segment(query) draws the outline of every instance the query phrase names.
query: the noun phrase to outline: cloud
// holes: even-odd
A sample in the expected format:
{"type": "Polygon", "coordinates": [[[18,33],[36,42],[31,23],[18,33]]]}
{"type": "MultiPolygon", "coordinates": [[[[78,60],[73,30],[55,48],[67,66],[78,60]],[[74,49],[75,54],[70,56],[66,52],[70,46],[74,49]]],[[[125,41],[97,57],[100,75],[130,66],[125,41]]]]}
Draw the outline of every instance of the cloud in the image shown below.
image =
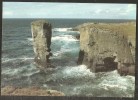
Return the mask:
{"type": "Polygon", "coordinates": [[[98,9],[95,10],[95,16],[98,18],[102,18],[100,17],[105,18],[114,19],[118,18],[116,19],[136,19],[136,5],[134,4],[118,4],[114,5],[116,4],[110,4],[112,5],[107,5],[105,8],[103,4],[101,7],[101,4],[99,8],[98,6],[98,9]]]}
{"type": "Polygon", "coordinates": [[[7,11],[3,12],[3,14],[4,16],[11,15],[14,13],[11,11],[7,11]]]}
{"type": "Polygon", "coordinates": [[[127,8],[127,12],[136,11],[136,5],[134,4],[128,4],[127,8]]]}
{"type": "Polygon", "coordinates": [[[98,18],[103,19],[101,18],[112,19],[117,19],[115,18],[124,19],[136,19],[136,5],[134,4],[110,4],[94,3],[96,4],[90,3],[48,3],[28,2],[30,3],[24,2],[20,2],[16,3],[12,2],[4,2],[3,4],[3,8],[4,18],[98,18]]]}
{"type": "Polygon", "coordinates": [[[102,12],[104,12],[100,9],[99,9],[94,12],[97,14],[98,14],[102,12]]]}
{"type": "Polygon", "coordinates": [[[3,11],[3,18],[10,17],[14,14],[13,13],[12,11],[3,11]]]}

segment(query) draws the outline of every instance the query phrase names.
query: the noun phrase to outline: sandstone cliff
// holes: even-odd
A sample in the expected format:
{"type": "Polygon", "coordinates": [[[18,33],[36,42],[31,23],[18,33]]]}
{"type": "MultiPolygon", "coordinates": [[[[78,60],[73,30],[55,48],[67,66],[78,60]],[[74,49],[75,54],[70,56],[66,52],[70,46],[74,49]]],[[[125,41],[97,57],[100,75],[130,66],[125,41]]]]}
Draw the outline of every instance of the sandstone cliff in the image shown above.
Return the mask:
{"type": "Polygon", "coordinates": [[[118,65],[118,62],[120,62],[126,66],[127,67],[134,64],[134,59],[135,51],[130,48],[135,47],[135,35],[130,36],[129,34],[135,33],[135,24],[133,23],[127,23],[113,24],[95,23],[86,23],[77,27],[80,32],[80,51],[78,60],[78,64],[84,64],[88,66],[93,72],[104,71],[108,71],[112,70],[117,69],[118,65]]]}
{"type": "Polygon", "coordinates": [[[31,23],[32,32],[33,44],[35,55],[35,59],[36,65],[37,63],[39,67],[43,69],[44,68],[46,68],[50,66],[50,62],[49,57],[52,55],[50,51],[51,51],[50,47],[51,43],[52,28],[51,24],[44,20],[37,20],[39,21],[35,21],[31,23]]]}

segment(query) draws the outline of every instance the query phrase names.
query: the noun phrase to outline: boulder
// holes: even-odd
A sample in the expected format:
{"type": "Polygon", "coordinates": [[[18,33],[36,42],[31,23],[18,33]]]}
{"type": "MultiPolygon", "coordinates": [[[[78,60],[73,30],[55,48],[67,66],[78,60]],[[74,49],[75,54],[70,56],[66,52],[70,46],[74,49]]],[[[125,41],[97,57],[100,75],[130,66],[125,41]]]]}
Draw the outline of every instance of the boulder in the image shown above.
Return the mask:
{"type": "Polygon", "coordinates": [[[80,34],[76,34],[75,37],[78,41],[80,38],[80,34]]]}
{"type": "Polygon", "coordinates": [[[131,50],[129,45],[127,36],[124,30],[125,26],[122,26],[126,24],[115,24],[97,23],[86,23],[77,27],[80,32],[80,51],[78,59],[78,64],[84,64],[88,66],[88,68],[90,68],[92,72],[109,71],[117,69],[118,65],[118,61],[120,61],[125,64],[134,64],[134,60],[132,55],[131,50]]]}
{"type": "Polygon", "coordinates": [[[130,75],[135,76],[135,65],[129,65],[127,66],[119,62],[118,61],[118,66],[117,70],[118,72],[121,76],[130,75]]]}
{"type": "Polygon", "coordinates": [[[32,36],[33,40],[33,45],[35,56],[35,63],[39,66],[37,67],[44,68],[50,67],[50,62],[49,57],[53,54],[49,51],[51,51],[50,47],[51,43],[52,29],[52,28],[51,24],[44,20],[38,20],[31,23],[32,36]]]}

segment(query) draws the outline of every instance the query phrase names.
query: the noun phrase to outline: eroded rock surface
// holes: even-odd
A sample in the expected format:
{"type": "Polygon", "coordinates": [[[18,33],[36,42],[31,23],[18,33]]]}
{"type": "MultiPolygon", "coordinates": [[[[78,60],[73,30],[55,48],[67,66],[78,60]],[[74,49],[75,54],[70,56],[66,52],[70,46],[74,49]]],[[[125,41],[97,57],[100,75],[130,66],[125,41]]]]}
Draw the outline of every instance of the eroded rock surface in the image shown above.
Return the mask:
{"type": "Polygon", "coordinates": [[[50,66],[50,62],[49,57],[53,54],[49,51],[51,51],[50,47],[51,43],[52,29],[52,28],[51,24],[44,20],[37,20],[39,21],[35,21],[31,23],[32,32],[33,44],[35,55],[35,61],[38,65],[40,68],[46,68],[50,66]]]}
{"type": "Polygon", "coordinates": [[[23,88],[8,86],[1,88],[1,95],[4,96],[64,96],[64,93],[54,90],[42,89],[38,87],[29,87],[23,88]]]}
{"type": "Polygon", "coordinates": [[[118,61],[119,61],[127,67],[131,66],[129,65],[134,65],[134,58],[132,54],[131,47],[131,46],[128,42],[128,35],[125,33],[128,32],[128,29],[126,29],[128,23],[124,24],[113,24],[95,23],[88,23],[78,26],[78,28],[80,32],[80,51],[78,60],[78,64],[84,64],[88,66],[93,72],[106,71],[110,71],[118,68],[118,61]]]}

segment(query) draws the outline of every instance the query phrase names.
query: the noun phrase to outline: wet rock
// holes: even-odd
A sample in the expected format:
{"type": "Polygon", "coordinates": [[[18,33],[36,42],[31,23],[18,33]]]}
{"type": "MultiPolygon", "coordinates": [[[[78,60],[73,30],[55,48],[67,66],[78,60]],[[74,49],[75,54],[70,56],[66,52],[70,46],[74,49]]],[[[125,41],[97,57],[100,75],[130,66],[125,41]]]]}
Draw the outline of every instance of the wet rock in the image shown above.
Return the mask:
{"type": "Polygon", "coordinates": [[[122,76],[130,75],[135,76],[135,65],[131,65],[127,66],[119,62],[118,64],[118,68],[117,69],[118,73],[122,76]]]}
{"type": "Polygon", "coordinates": [[[79,40],[80,38],[80,34],[76,34],[75,37],[75,38],[79,40]]]}
{"type": "Polygon", "coordinates": [[[33,46],[35,54],[35,59],[34,59],[36,63],[38,66],[39,67],[43,69],[44,68],[45,68],[49,67],[50,63],[49,57],[53,55],[52,54],[50,51],[51,51],[50,47],[51,43],[52,29],[52,28],[51,24],[44,20],[37,20],[39,21],[35,21],[31,23],[32,34],[33,42],[33,46]]]}
{"type": "Polygon", "coordinates": [[[64,96],[64,93],[54,90],[42,89],[38,87],[28,87],[24,88],[20,87],[7,86],[2,88],[1,89],[1,95],[4,96],[64,96]]]}
{"type": "Polygon", "coordinates": [[[78,31],[78,29],[79,28],[76,27],[72,28],[72,31],[78,31]]]}
{"type": "Polygon", "coordinates": [[[80,51],[78,60],[78,64],[84,64],[88,66],[91,70],[91,71],[96,72],[105,71],[109,71],[117,69],[118,61],[120,61],[125,64],[134,64],[134,60],[131,51],[131,49],[128,42],[128,38],[126,34],[127,29],[124,30],[125,26],[124,26],[121,24],[108,24],[100,23],[96,24],[92,23],[88,23],[78,26],[78,28],[80,32],[80,51]],[[117,55],[114,55],[115,54],[117,55]]]}

